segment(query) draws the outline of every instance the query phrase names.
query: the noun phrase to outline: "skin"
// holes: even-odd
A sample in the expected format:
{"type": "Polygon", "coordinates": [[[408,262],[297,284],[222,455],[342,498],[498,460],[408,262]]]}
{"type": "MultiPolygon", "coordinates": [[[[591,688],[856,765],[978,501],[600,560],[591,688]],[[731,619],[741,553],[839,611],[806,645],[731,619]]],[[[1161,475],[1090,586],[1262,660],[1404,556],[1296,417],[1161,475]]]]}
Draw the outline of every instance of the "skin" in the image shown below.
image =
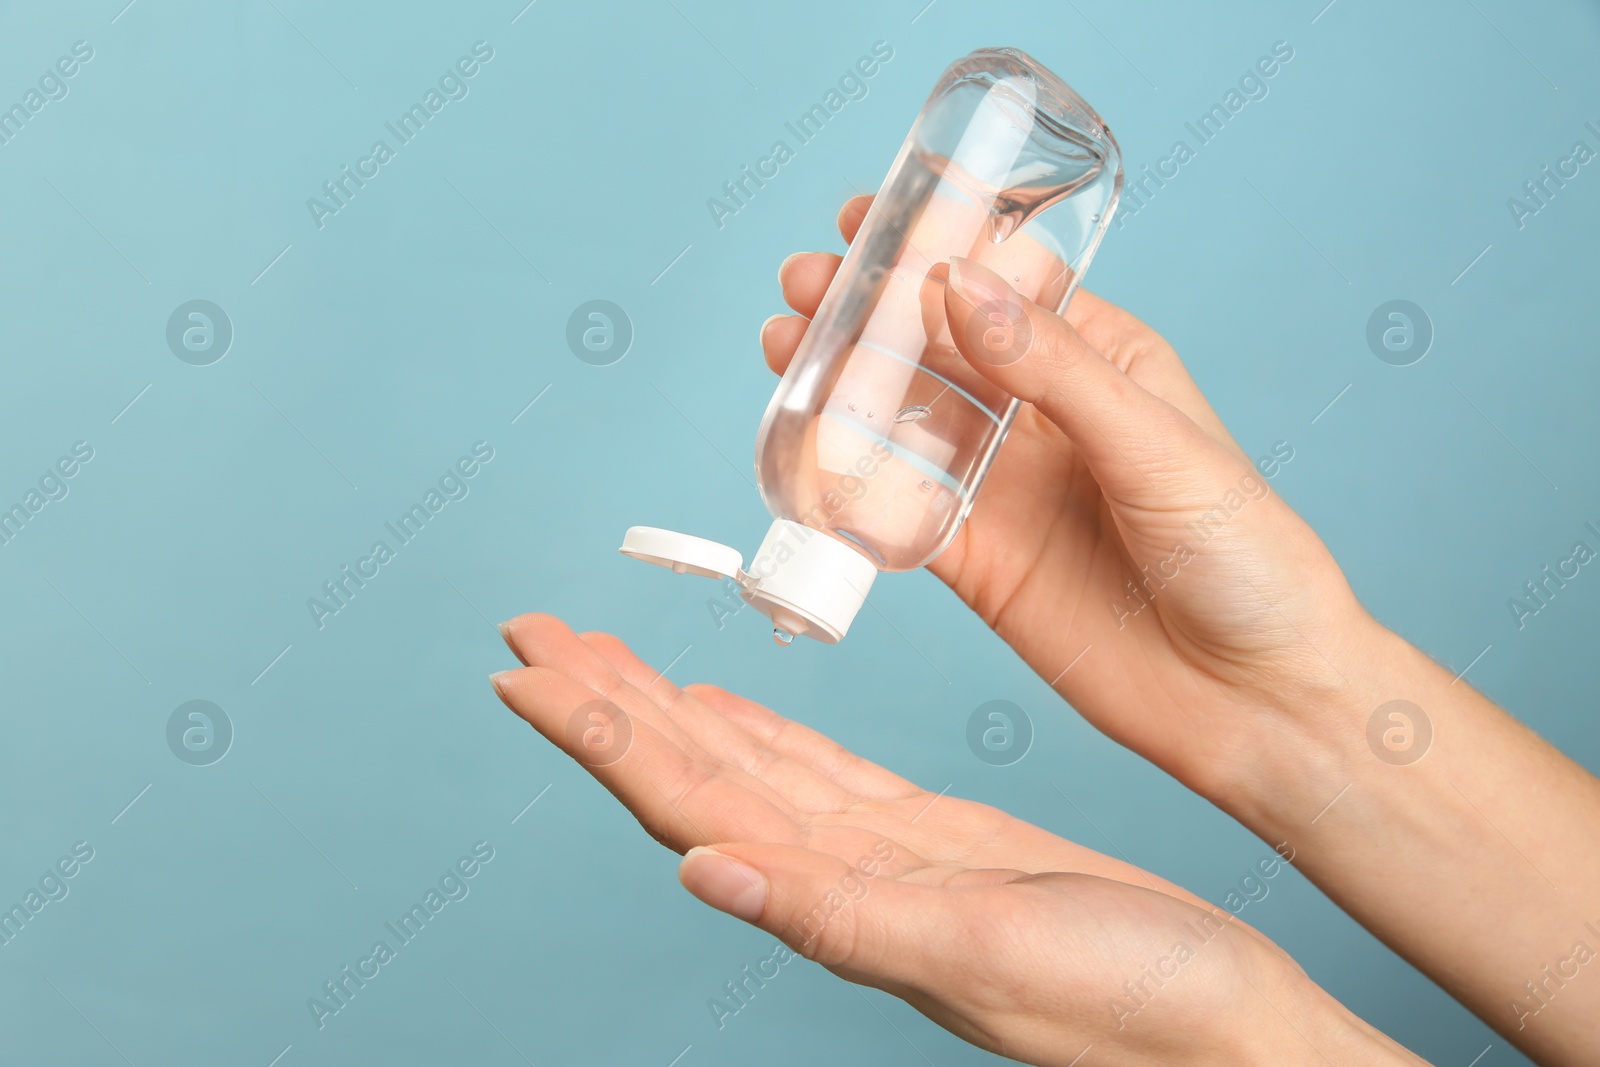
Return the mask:
{"type": "Polygon", "coordinates": [[[1420,1063],[1327,997],[1281,950],[1241,921],[1159,877],[1066,840],[982,804],[928,792],[760,705],[710,685],[675,686],[607,633],[576,634],[552,615],[529,614],[504,624],[506,641],[526,667],[494,675],[495,688],[506,704],[590,771],[664,845],[686,855],[680,878],[700,899],[760,927],[844,979],[890,991],[966,1041],[1024,1062],[1067,1066],[1092,1046],[1093,1064],[1241,1064],[1420,1063]],[[1148,993],[1134,1000],[1122,983],[1144,979],[1148,993]],[[1173,949],[1181,941],[1194,951],[1180,966],[1173,949]],[[1159,982],[1144,977],[1151,969],[1169,975],[1159,982]]]}
{"type": "MultiPolygon", "coordinates": [[[[1137,318],[1084,291],[1062,318],[1007,289],[1005,264],[962,259],[934,268],[920,286],[923,318],[943,312],[948,338],[970,373],[1024,402],[968,522],[930,568],[1094,726],[1164,768],[1279,848],[1346,910],[1541,1064],[1588,1064],[1600,1049],[1600,979],[1572,978],[1575,941],[1599,952],[1600,849],[1600,782],[1367,615],[1317,535],[1271,490],[1213,412],[1169,344],[1137,318]],[[1381,704],[1411,700],[1406,724],[1432,726],[1422,759],[1373,747],[1367,728],[1381,704]],[[1001,328],[1000,351],[984,349],[996,298],[1018,310],[1001,328]]],[[[697,897],[770,931],[846,978],[892,991],[962,1038],[1027,1062],[1069,1064],[1089,1045],[1094,1063],[1419,1062],[1336,1004],[1266,939],[1234,919],[1152,995],[1135,1001],[1122,985],[1168,954],[1210,907],[1176,886],[971,802],[935,797],[759,706],[706,686],[676,690],[608,635],[575,635],[549,616],[524,616],[506,625],[507,641],[527,667],[496,676],[496,689],[513,709],[589,768],[659,840],[686,855],[680,878],[697,897]],[[805,919],[880,841],[894,850],[866,891],[808,938],[805,919]],[[602,767],[568,723],[595,710],[634,729],[624,756],[602,767]]],[[[841,258],[812,252],[789,257],[779,272],[786,302],[798,314],[770,318],[760,333],[769,366],[784,371],[841,258]]],[[[859,197],[840,213],[840,233],[851,241],[871,206],[859,197]]]]}

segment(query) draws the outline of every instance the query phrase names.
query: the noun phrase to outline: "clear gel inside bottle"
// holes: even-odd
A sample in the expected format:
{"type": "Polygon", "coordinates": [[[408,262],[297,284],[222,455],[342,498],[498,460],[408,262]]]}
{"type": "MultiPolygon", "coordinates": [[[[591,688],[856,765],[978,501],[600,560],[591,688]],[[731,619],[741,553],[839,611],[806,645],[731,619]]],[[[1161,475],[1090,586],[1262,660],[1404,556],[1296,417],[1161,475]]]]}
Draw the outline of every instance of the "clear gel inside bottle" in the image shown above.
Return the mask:
{"type": "MultiPolygon", "coordinates": [[[[1122,170],[1117,142],[1092,108],[1056,76],[1016,49],[981,49],[946,70],[918,117],[765,413],[756,443],[756,467],[761,496],[773,515],[818,530],[852,546],[882,572],[922,567],[945,549],[960,528],[1017,410],[1018,402],[983,378],[954,347],[943,297],[950,258],[964,256],[997,272],[1018,292],[1046,308],[1063,311],[1108,225],[1121,187],[1122,170]]],[[[1001,347],[1023,343],[1006,335],[1002,310],[992,342],[1001,347]]]]}

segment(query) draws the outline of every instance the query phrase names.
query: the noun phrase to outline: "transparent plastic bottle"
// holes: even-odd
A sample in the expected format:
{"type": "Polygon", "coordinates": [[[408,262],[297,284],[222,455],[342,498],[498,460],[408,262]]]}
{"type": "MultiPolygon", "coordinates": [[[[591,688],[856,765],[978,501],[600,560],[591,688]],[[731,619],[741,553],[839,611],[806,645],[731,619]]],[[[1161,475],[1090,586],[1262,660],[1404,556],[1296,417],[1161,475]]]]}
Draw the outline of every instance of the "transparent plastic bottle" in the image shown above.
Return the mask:
{"type": "MultiPolygon", "coordinates": [[[[748,572],[735,549],[649,526],[630,528],[621,551],[674,569],[733,580],[742,598],[773,619],[780,643],[800,634],[832,643],[842,639],[878,571],[915,570],[937,557],[961,528],[1020,403],[987,381],[956,348],[945,313],[944,292],[951,257],[974,261],[1000,274],[1016,291],[1044,307],[1063,312],[1108,227],[1123,183],[1117,141],[1093,109],[1061,80],[1018,49],[978,49],[949,67],[934,88],[901,148],[765,413],[755,445],[759,492],[775,520],[748,572]]],[[[973,319],[977,335],[967,349],[993,353],[996,363],[1018,358],[1027,341],[1012,334],[1017,309],[984,306],[973,319]]]]}

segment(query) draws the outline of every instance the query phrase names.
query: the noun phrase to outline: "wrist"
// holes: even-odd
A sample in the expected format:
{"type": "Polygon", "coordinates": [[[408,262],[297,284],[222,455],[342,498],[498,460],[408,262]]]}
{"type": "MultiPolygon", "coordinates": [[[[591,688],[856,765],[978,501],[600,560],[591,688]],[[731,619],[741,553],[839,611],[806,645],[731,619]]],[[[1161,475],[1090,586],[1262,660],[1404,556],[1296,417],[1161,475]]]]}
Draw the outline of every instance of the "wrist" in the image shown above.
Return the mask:
{"type": "MultiPolygon", "coordinates": [[[[1312,980],[1289,955],[1259,932],[1241,923],[1229,923],[1218,936],[1227,962],[1207,976],[1207,990],[1185,1004],[1161,1001],[1167,1014],[1141,1021],[1139,1026],[1105,1032],[1093,1040],[1096,1061],[1128,1067],[1158,1067],[1177,1062],[1196,1067],[1324,1067],[1331,1063],[1359,1065],[1419,1064],[1423,1063],[1358,1017],[1312,980]]],[[[1047,1058],[1038,1062],[1067,1067],[1081,1055],[1082,1035],[1076,1033],[1060,1059],[1047,1058]]]]}
{"type": "Polygon", "coordinates": [[[1284,954],[1250,977],[1250,987],[1243,995],[1258,1005],[1256,1025],[1241,1027],[1229,1064],[1258,1065],[1306,1064],[1322,1067],[1329,1063],[1372,1065],[1420,1065],[1423,1061],[1355,1015],[1312,980],[1284,954]]]}
{"type": "MultiPolygon", "coordinates": [[[[1352,596],[1340,609],[1327,612],[1315,629],[1303,628],[1300,638],[1303,650],[1298,669],[1281,670],[1240,700],[1255,709],[1236,738],[1231,757],[1202,792],[1214,803],[1265,838],[1278,831],[1277,823],[1286,820],[1300,827],[1317,815],[1376,755],[1369,744],[1369,727],[1380,707],[1395,699],[1415,698],[1419,662],[1432,663],[1366,612],[1352,596]]],[[[1378,729],[1378,741],[1385,741],[1383,729],[1378,729]]]]}
{"type": "Polygon", "coordinates": [[[1340,663],[1347,681],[1309,713],[1300,710],[1285,720],[1302,724],[1291,742],[1262,753],[1252,778],[1241,779],[1218,803],[1280,852],[1354,919],[1525,1051],[1552,1062],[1582,1062],[1583,1050],[1593,1048],[1596,995],[1587,987],[1568,991],[1559,1006],[1567,1019],[1536,1030],[1526,1020],[1547,1007],[1548,992],[1531,991],[1551,959],[1562,959],[1593,916],[1593,887],[1600,884],[1600,858],[1571,844],[1591,838],[1600,820],[1600,789],[1587,774],[1452,671],[1371,620],[1349,642],[1355,658],[1340,663]],[[1463,928],[1485,933],[1462,939],[1463,928]]]}

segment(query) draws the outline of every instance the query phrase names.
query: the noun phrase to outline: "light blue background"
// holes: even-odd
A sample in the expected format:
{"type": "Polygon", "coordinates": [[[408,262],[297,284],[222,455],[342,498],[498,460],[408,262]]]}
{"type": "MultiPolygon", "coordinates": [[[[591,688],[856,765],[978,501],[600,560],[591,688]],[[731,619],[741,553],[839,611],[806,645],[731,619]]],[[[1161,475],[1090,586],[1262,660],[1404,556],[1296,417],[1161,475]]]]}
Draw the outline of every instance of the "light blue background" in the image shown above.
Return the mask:
{"type": "MultiPolygon", "coordinates": [[[[773,383],[756,347],[756,326],[780,305],[774,270],[790,250],[840,247],[832,219],[845,196],[875,188],[938,72],[974,46],[1017,45],[1068,79],[1117,130],[1131,171],[1155,161],[1279,39],[1296,58],[1101,251],[1089,284],[1165,331],[1248,451],[1290,441],[1296,457],[1273,484],[1319,529],[1376,615],[1437,657],[1468,676],[1592,770],[1600,767],[1595,705],[1600,576],[1586,572],[1519,632],[1505,602],[1600,518],[1595,400],[1600,162],[1518,229],[1505,202],[1600,122],[1600,10],[1585,0],[1162,4],[937,1],[740,5],[691,0],[365,5],[100,1],[0,6],[0,102],[11,103],[79,39],[95,57],[0,153],[4,387],[0,391],[0,502],[11,503],[79,439],[96,458],[1,552],[0,902],[12,902],[79,839],[97,855],[0,955],[5,1063],[520,1063],[669,1064],[818,1063],[992,1062],[895,1001],[797,961],[719,1032],[705,1003],[773,940],[697,904],[675,884],[675,857],[649,840],[605,791],[498,704],[484,677],[512,663],[491,623],[535,608],[620,635],[680,681],[711,680],[766,702],[929,787],[984,800],[1220,899],[1268,848],[1226,817],[1085,725],[929,574],[885,576],[844,646],[776,648],[752,611],[717,630],[704,604],[714,587],[625,560],[614,549],[628,524],[672,525],[753,550],[768,521],[749,479],[752,438],[773,383]],[[470,888],[319,1033],[305,1003],[478,839],[497,850],[470,888]],[[479,439],[493,444],[494,462],[320,632],[304,604],[479,439]],[[304,205],[478,39],[495,59],[322,230],[304,205]],[[704,204],[881,39],[895,58],[720,231],[704,204]],[[963,740],[970,710],[997,697],[1025,707],[1039,734],[1026,760],[1001,770],[978,762],[963,740]],[[1431,353],[1405,369],[1380,363],[1364,342],[1368,314],[1395,297],[1419,302],[1437,329],[1431,353]],[[621,304],[637,330],[631,352],[609,368],[580,363],[563,338],[569,312],[595,297],[621,304]],[[163,336],[172,309],[196,297],[221,304],[237,332],[228,356],[207,368],[180,363],[163,336]],[[237,732],[226,759],[197,769],[167,750],[167,716],[196,697],[221,704],[237,732]]],[[[1354,1010],[1437,1064],[1526,1062],[1291,872],[1245,913],[1354,1010]]]]}

